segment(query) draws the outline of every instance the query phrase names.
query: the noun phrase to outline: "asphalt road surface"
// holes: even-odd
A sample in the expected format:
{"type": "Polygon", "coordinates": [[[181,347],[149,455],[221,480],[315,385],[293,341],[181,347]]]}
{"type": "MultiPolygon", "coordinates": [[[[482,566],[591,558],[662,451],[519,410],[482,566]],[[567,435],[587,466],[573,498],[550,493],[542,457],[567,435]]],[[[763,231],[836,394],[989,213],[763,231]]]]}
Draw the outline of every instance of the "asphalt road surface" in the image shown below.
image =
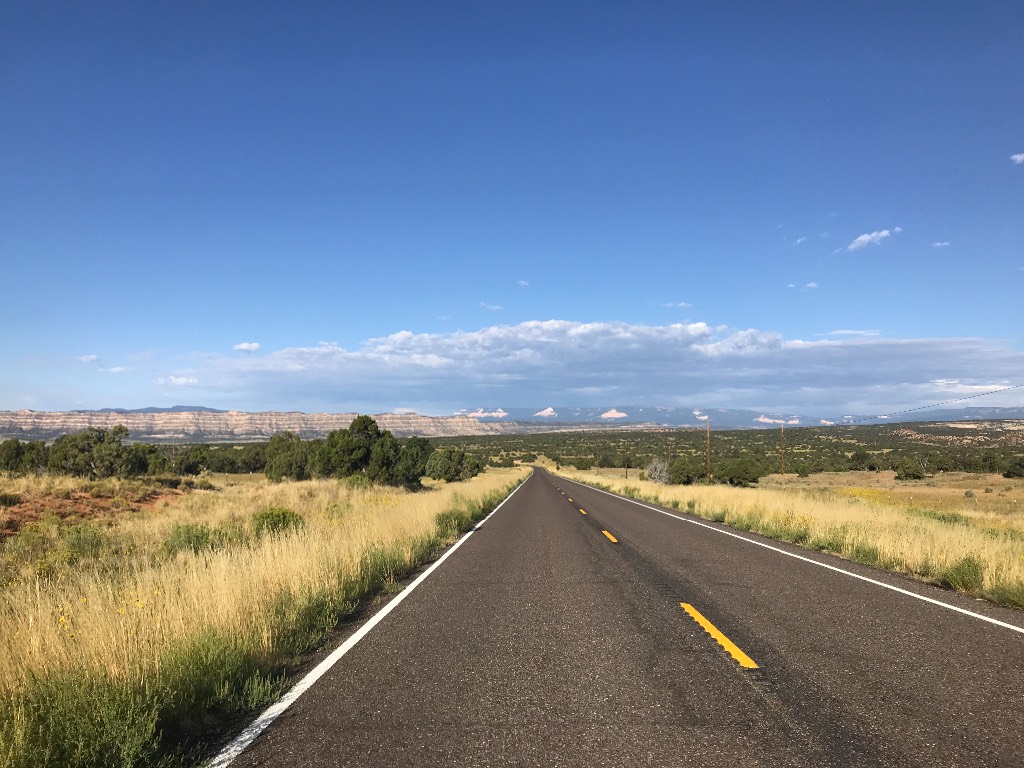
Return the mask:
{"type": "Polygon", "coordinates": [[[538,470],[502,507],[235,759],[231,766],[811,766],[1024,766],[1024,634],[746,541],[754,540],[1019,627],[1024,616],[962,596],[748,534],[730,537],[722,526],[687,522],[538,470]]]}

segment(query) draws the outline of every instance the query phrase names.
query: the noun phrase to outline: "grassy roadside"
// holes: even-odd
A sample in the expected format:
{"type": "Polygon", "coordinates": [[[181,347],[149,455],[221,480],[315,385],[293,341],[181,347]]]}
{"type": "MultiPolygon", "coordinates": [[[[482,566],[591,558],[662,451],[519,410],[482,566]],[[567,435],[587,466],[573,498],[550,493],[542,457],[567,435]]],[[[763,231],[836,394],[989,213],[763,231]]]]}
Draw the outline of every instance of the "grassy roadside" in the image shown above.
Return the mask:
{"type": "MultiPolygon", "coordinates": [[[[266,705],[282,691],[286,671],[363,599],[386,590],[496,505],[529,470],[492,470],[468,482],[432,488],[416,494],[391,489],[363,488],[336,481],[269,484],[262,480],[240,480],[215,492],[189,494],[102,527],[91,524],[100,537],[90,552],[48,571],[10,580],[0,602],[0,766],[139,766],[183,764],[212,721],[266,705]]],[[[51,526],[55,530],[31,533],[54,551],[63,551],[70,527],[51,526]]]]}
{"type": "Polygon", "coordinates": [[[605,469],[601,474],[562,469],[556,473],[579,482],[688,513],[733,527],[911,576],[991,600],[1007,607],[1024,608],[1024,512],[1015,510],[1002,515],[977,514],[966,503],[963,510],[929,508],[900,502],[898,496],[845,488],[738,488],[716,485],[667,485],[615,476],[605,469]]]}

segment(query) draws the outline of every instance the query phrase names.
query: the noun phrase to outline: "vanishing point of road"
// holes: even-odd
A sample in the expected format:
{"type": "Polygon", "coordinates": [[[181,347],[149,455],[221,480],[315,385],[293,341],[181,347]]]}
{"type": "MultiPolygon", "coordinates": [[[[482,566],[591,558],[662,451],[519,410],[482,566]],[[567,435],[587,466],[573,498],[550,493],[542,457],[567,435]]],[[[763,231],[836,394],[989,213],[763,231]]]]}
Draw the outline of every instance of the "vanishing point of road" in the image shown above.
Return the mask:
{"type": "Polygon", "coordinates": [[[538,469],[506,502],[231,762],[232,766],[631,766],[1024,766],[1024,615],[913,581],[587,488],[538,469]]]}

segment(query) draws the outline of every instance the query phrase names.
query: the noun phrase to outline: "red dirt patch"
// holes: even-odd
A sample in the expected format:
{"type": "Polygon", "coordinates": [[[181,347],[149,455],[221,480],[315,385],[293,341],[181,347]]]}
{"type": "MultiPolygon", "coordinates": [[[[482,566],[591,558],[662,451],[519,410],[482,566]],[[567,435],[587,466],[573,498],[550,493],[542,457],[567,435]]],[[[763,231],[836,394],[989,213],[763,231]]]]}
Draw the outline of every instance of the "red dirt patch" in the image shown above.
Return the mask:
{"type": "Polygon", "coordinates": [[[64,522],[71,523],[92,520],[112,520],[119,516],[153,508],[164,498],[182,495],[180,491],[169,489],[153,489],[140,501],[134,501],[119,497],[95,497],[87,493],[73,493],[69,499],[51,495],[34,496],[22,499],[21,503],[0,508],[0,536],[10,536],[18,533],[23,525],[39,521],[43,516],[54,515],[64,522]]]}

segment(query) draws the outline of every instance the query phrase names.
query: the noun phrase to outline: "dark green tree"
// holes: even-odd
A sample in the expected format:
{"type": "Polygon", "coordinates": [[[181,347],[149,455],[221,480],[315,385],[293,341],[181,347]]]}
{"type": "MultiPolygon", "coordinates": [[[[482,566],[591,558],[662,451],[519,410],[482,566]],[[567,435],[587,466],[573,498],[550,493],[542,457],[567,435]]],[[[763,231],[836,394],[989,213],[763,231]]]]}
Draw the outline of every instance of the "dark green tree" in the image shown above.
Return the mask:
{"type": "Polygon", "coordinates": [[[273,436],[268,443],[266,451],[266,459],[265,474],[271,481],[278,482],[284,479],[303,480],[309,478],[309,446],[301,440],[299,436],[287,431],[273,436]]]}
{"type": "Polygon", "coordinates": [[[1024,456],[1022,456],[1010,461],[1003,473],[1003,477],[1008,478],[1020,478],[1024,477],[1024,456]]]}
{"type": "Polygon", "coordinates": [[[43,441],[30,441],[23,444],[20,468],[20,473],[25,474],[41,474],[47,471],[48,467],[50,450],[43,441]]]}
{"type": "Polygon", "coordinates": [[[668,475],[668,482],[672,484],[689,485],[704,479],[706,475],[706,462],[699,456],[684,456],[675,459],[669,466],[668,475]]]}
{"type": "Polygon", "coordinates": [[[864,450],[857,450],[850,456],[849,463],[850,470],[860,471],[876,469],[877,465],[873,466],[873,459],[870,453],[864,450]]]}
{"type": "Polygon", "coordinates": [[[750,457],[722,461],[715,470],[714,476],[718,481],[741,487],[756,484],[763,473],[758,463],[750,457]]]}
{"type": "Polygon", "coordinates": [[[76,433],[61,436],[54,443],[49,453],[48,465],[51,473],[90,477],[94,479],[125,475],[129,464],[129,454],[126,446],[122,445],[122,440],[128,437],[128,429],[122,425],[118,425],[109,430],[92,428],[76,433]]]}
{"type": "Polygon", "coordinates": [[[374,483],[395,485],[402,484],[402,480],[398,478],[396,470],[401,450],[400,444],[390,431],[384,430],[373,444],[369,463],[366,472],[368,478],[374,483]]]}
{"type": "Polygon", "coordinates": [[[21,464],[24,451],[22,443],[15,438],[11,438],[0,443],[0,471],[17,472],[21,471],[21,464]]]}

